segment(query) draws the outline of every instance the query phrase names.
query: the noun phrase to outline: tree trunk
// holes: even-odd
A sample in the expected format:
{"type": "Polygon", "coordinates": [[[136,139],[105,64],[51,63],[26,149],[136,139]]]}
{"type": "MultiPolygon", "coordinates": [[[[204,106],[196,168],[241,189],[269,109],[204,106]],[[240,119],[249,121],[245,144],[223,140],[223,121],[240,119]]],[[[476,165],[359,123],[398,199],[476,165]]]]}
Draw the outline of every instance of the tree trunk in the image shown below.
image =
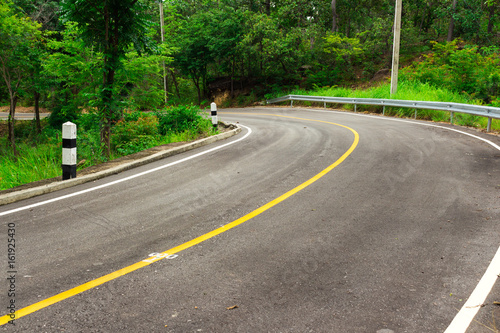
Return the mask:
{"type": "Polygon", "coordinates": [[[41,123],[40,118],[39,105],[40,93],[36,91],[34,93],[35,112],[35,114],[36,133],[41,135],[41,123]]]}
{"type": "Polygon", "coordinates": [[[419,26],[419,31],[422,32],[423,30],[425,19],[427,11],[425,9],[422,13],[422,15],[419,26]]]}
{"type": "Polygon", "coordinates": [[[109,159],[111,152],[110,137],[111,139],[111,123],[113,120],[114,111],[113,108],[113,95],[114,77],[115,71],[108,67],[105,71],[104,75],[105,77],[105,81],[103,85],[102,96],[103,105],[102,106],[102,121],[103,121],[101,129],[101,144],[103,147],[103,153],[105,157],[109,159]]]}
{"type": "Polygon", "coordinates": [[[16,148],[15,139],[15,133],[14,129],[15,119],[15,110],[18,98],[16,93],[11,93],[10,96],[10,105],[8,121],[8,141],[10,142],[13,152],[14,156],[18,157],[18,153],[16,148]]]}
{"type": "Polygon", "coordinates": [[[114,59],[112,50],[113,46],[113,42],[111,37],[110,28],[111,21],[109,9],[107,5],[105,5],[103,14],[105,27],[105,40],[104,61],[103,82],[101,90],[101,99],[102,105],[100,106],[101,120],[100,138],[101,140],[102,156],[109,159],[110,155],[110,134],[111,130],[110,119],[112,95],[112,88],[113,70],[112,68],[114,59]]]}
{"type": "Polygon", "coordinates": [[[262,38],[259,42],[260,59],[259,63],[260,67],[260,76],[264,75],[263,74],[263,45],[262,38]]]}
{"type": "Polygon", "coordinates": [[[201,93],[200,82],[200,78],[196,78],[194,73],[193,75],[192,73],[192,77],[193,83],[194,83],[197,90],[198,98],[198,105],[201,105],[201,98],[202,100],[201,93]]]}
{"type": "Polygon", "coordinates": [[[350,17],[351,8],[349,8],[346,14],[347,18],[347,22],[345,19],[344,22],[346,22],[346,26],[345,35],[349,38],[350,31],[351,15],[350,17]]]}
{"type": "Polygon", "coordinates": [[[235,68],[235,64],[234,55],[233,57],[232,63],[231,80],[230,84],[231,86],[231,99],[235,98],[234,97],[234,76],[235,68]]]}
{"type": "Polygon", "coordinates": [[[492,34],[493,30],[493,20],[495,13],[495,6],[493,5],[491,5],[489,9],[489,13],[488,22],[487,32],[488,34],[492,34]]]}
{"type": "Polygon", "coordinates": [[[169,68],[169,70],[171,74],[175,88],[176,92],[178,98],[180,99],[180,93],[179,91],[178,82],[177,82],[175,74],[173,70],[169,68]]]}
{"type": "Polygon", "coordinates": [[[454,16],[456,9],[457,4],[457,0],[453,0],[452,9],[452,15],[450,19],[449,29],[448,32],[447,41],[450,42],[454,39],[453,35],[454,27],[454,16]]]}
{"type": "Polygon", "coordinates": [[[332,32],[336,32],[338,27],[337,26],[337,17],[338,19],[336,8],[336,0],[332,0],[331,2],[332,20],[332,32]]]}
{"type": "Polygon", "coordinates": [[[289,73],[288,70],[285,65],[282,59],[280,57],[279,61],[285,73],[287,74],[289,73]]]}

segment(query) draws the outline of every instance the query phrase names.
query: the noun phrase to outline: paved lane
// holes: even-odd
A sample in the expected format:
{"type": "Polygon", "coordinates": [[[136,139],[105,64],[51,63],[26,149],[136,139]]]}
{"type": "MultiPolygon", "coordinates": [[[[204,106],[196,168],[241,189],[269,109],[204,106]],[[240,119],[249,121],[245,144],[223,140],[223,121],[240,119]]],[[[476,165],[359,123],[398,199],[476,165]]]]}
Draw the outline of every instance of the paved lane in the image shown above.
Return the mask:
{"type": "MultiPolygon", "coordinates": [[[[25,307],[143,260],[151,253],[166,251],[245,216],[315,176],[343,156],[353,145],[356,136],[346,126],[359,133],[359,144],[343,162],[312,184],[239,226],[178,253],[176,258],[164,259],[28,315],[0,329],[23,332],[116,332],[120,331],[185,332],[441,332],[446,329],[485,271],[498,248],[499,222],[500,152],[483,142],[439,128],[332,112],[328,113],[273,108],[257,110],[226,110],[221,115],[222,120],[238,122],[252,129],[252,134],[238,143],[154,173],[79,196],[1,217],[3,228],[2,242],[7,243],[7,223],[16,223],[16,304],[25,307]]],[[[171,158],[99,181],[0,208],[1,212],[87,188],[193,155],[212,146],[171,158]]],[[[236,140],[247,134],[246,130],[229,140],[236,140]]],[[[10,302],[4,291],[1,304],[10,302]]],[[[478,318],[489,315],[485,306],[478,318]]],[[[0,264],[7,266],[5,254],[0,264]]],[[[480,329],[473,323],[470,330],[480,329]]]]}
{"type": "MultiPolygon", "coordinates": [[[[15,115],[15,119],[22,120],[31,120],[35,118],[35,114],[33,113],[16,113],[15,115]]],[[[0,112],[0,120],[6,120],[8,119],[9,113],[7,112],[0,112]]],[[[40,113],[40,118],[45,118],[49,116],[51,114],[49,113],[40,113]]]]}

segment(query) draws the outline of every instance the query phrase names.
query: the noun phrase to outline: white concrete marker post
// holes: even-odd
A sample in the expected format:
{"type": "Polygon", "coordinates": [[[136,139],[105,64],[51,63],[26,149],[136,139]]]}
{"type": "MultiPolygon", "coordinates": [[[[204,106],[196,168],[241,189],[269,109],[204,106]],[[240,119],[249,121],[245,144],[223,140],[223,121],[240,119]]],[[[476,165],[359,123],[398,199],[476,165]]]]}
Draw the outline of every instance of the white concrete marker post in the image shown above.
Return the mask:
{"type": "Polygon", "coordinates": [[[211,110],[212,124],[214,128],[217,128],[218,121],[217,116],[217,107],[215,102],[212,102],[211,105],[211,110]]]}
{"type": "Polygon", "coordinates": [[[77,157],[76,140],[76,132],[77,128],[75,124],[70,122],[67,122],[62,125],[62,179],[65,180],[72,178],[76,178],[76,161],[77,157]]]}

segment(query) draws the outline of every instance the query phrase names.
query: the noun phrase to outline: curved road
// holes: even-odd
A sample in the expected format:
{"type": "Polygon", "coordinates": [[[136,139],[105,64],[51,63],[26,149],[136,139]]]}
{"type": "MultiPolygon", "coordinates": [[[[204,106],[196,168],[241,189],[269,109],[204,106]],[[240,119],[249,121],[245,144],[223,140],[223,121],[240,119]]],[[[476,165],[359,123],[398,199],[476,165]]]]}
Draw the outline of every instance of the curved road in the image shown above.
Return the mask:
{"type": "MultiPolygon", "coordinates": [[[[490,264],[499,248],[500,222],[500,150],[483,141],[447,129],[386,118],[299,109],[264,108],[223,110],[219,118],[246,126],[237,137],[88,184],[0,207],[1,237],[5,252],[0,261],[7,279],[7,239],[15,237],[15,297],[8,297],[6,282],[0,300],[4,313],[12,298],[21,317],[12,324],[4,324],[0,330],[22,332],[375,332],[445,332],[489,267],[498,275],[500,267],[490,264]],[[157,171],[88,192],[79,192],[161,166],[157,171]],[[35,206],[28,206],[75,193],[80,194],[35,206]],[[15,228],[15,235],[8,234],[8,224],[15,228]]],[[[487,332],[493,317],[500,323],[499,307],[494,305],[500,290],[497,282],[487,297],[467,332],[487,332]]],[[[499,138],[470,132],[499,144],[499,138]]]]}

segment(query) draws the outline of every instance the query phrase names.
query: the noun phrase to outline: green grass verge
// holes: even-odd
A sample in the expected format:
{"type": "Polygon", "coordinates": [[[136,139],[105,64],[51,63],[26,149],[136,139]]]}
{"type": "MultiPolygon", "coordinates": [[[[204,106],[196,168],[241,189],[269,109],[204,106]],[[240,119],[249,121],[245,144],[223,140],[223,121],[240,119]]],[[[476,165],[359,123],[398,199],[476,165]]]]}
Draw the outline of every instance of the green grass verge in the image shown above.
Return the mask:
{"type": "Polygon", "coordinates": [[[37,180],[55,177],[61,174],[61,160],[62,150],[61,146],[45,143],[34,146],[23,142],[17,143],[17,148],[19,155],[15,158],[10,148],[7,148],[7,140],[3,137],[0,141],[0,190],[6,189],[37,180]]]}
{"type": "MultiPolygon", "coordinates": [[[[61,131],[50,127],[47,120],[43,120],[44,127],[41,135],[35,135],[32,122],[26,121],[16,121],[16,128],[18,157],[15,157],[5,135],[0,138],[0,191],[32,182],[60,176],[62,155],[61,131]]],[[[171,128],[162,136],[159,131],[158,115],[150,113],[134,112],[118,123],[113,127],[111,160],[157,146],[171,143],[191,141],[199,138],[217,134],[218,132],[212,128],[211,120],[201,116],[194,121],[184,122],[182,130],[171,128]]],[[[107,161],[101,155],[99,129],[92,125],[92,117],[83,115],[80,121],[77,131],[77,142],[78,170],[107,161]]],[[[6,128],[6,121],[0,121],[0,128],[6,128]]]]}
{"type": "MultiPolygon", "coordinates": [[[[401,81],[398,86],[398,93],[391,97],[390,92],[390,84],[387,83],[382,85],[364,90],[353,90],[348,88],[332,87],[323,87],[308,91],[301,89],[296,89],[286,93],[269,95],[265,97],[269,99],[288,94],[319,96],[364,98],[390,99],[425,101],[451,102],[469,104],[481,105],[480,100],[474,99],[462,94],[415,81],[410,82],[406,81],[401,81]]],[[[480,128],[487,128],[487,118],[468,114],[454,113],[454,124],[465,126],[480,128]]],[[[435,110],[428,110],[418,109],[416,118],[438,122],[450,122],[450,113],[445,111],[435,110]]],[[[404,108],[386,107],[385,114],[391,116],[413,118],[415,113],[415,109],[404,108]]],[[[378,106],[371,106],[357,105],[357,111],[364,112],[382,113],[382,107],[378,106]]],[[[302,102],[294,101],[294,105],[317,106],[323,106],[323,103],[302,102]]],[[[492,131],[500,131],[500,120],[493,118],[492,125],[492,131]]],[[[347,110],[354,110],[354,105],[348,104],[341,106],[347,110]]]]}

